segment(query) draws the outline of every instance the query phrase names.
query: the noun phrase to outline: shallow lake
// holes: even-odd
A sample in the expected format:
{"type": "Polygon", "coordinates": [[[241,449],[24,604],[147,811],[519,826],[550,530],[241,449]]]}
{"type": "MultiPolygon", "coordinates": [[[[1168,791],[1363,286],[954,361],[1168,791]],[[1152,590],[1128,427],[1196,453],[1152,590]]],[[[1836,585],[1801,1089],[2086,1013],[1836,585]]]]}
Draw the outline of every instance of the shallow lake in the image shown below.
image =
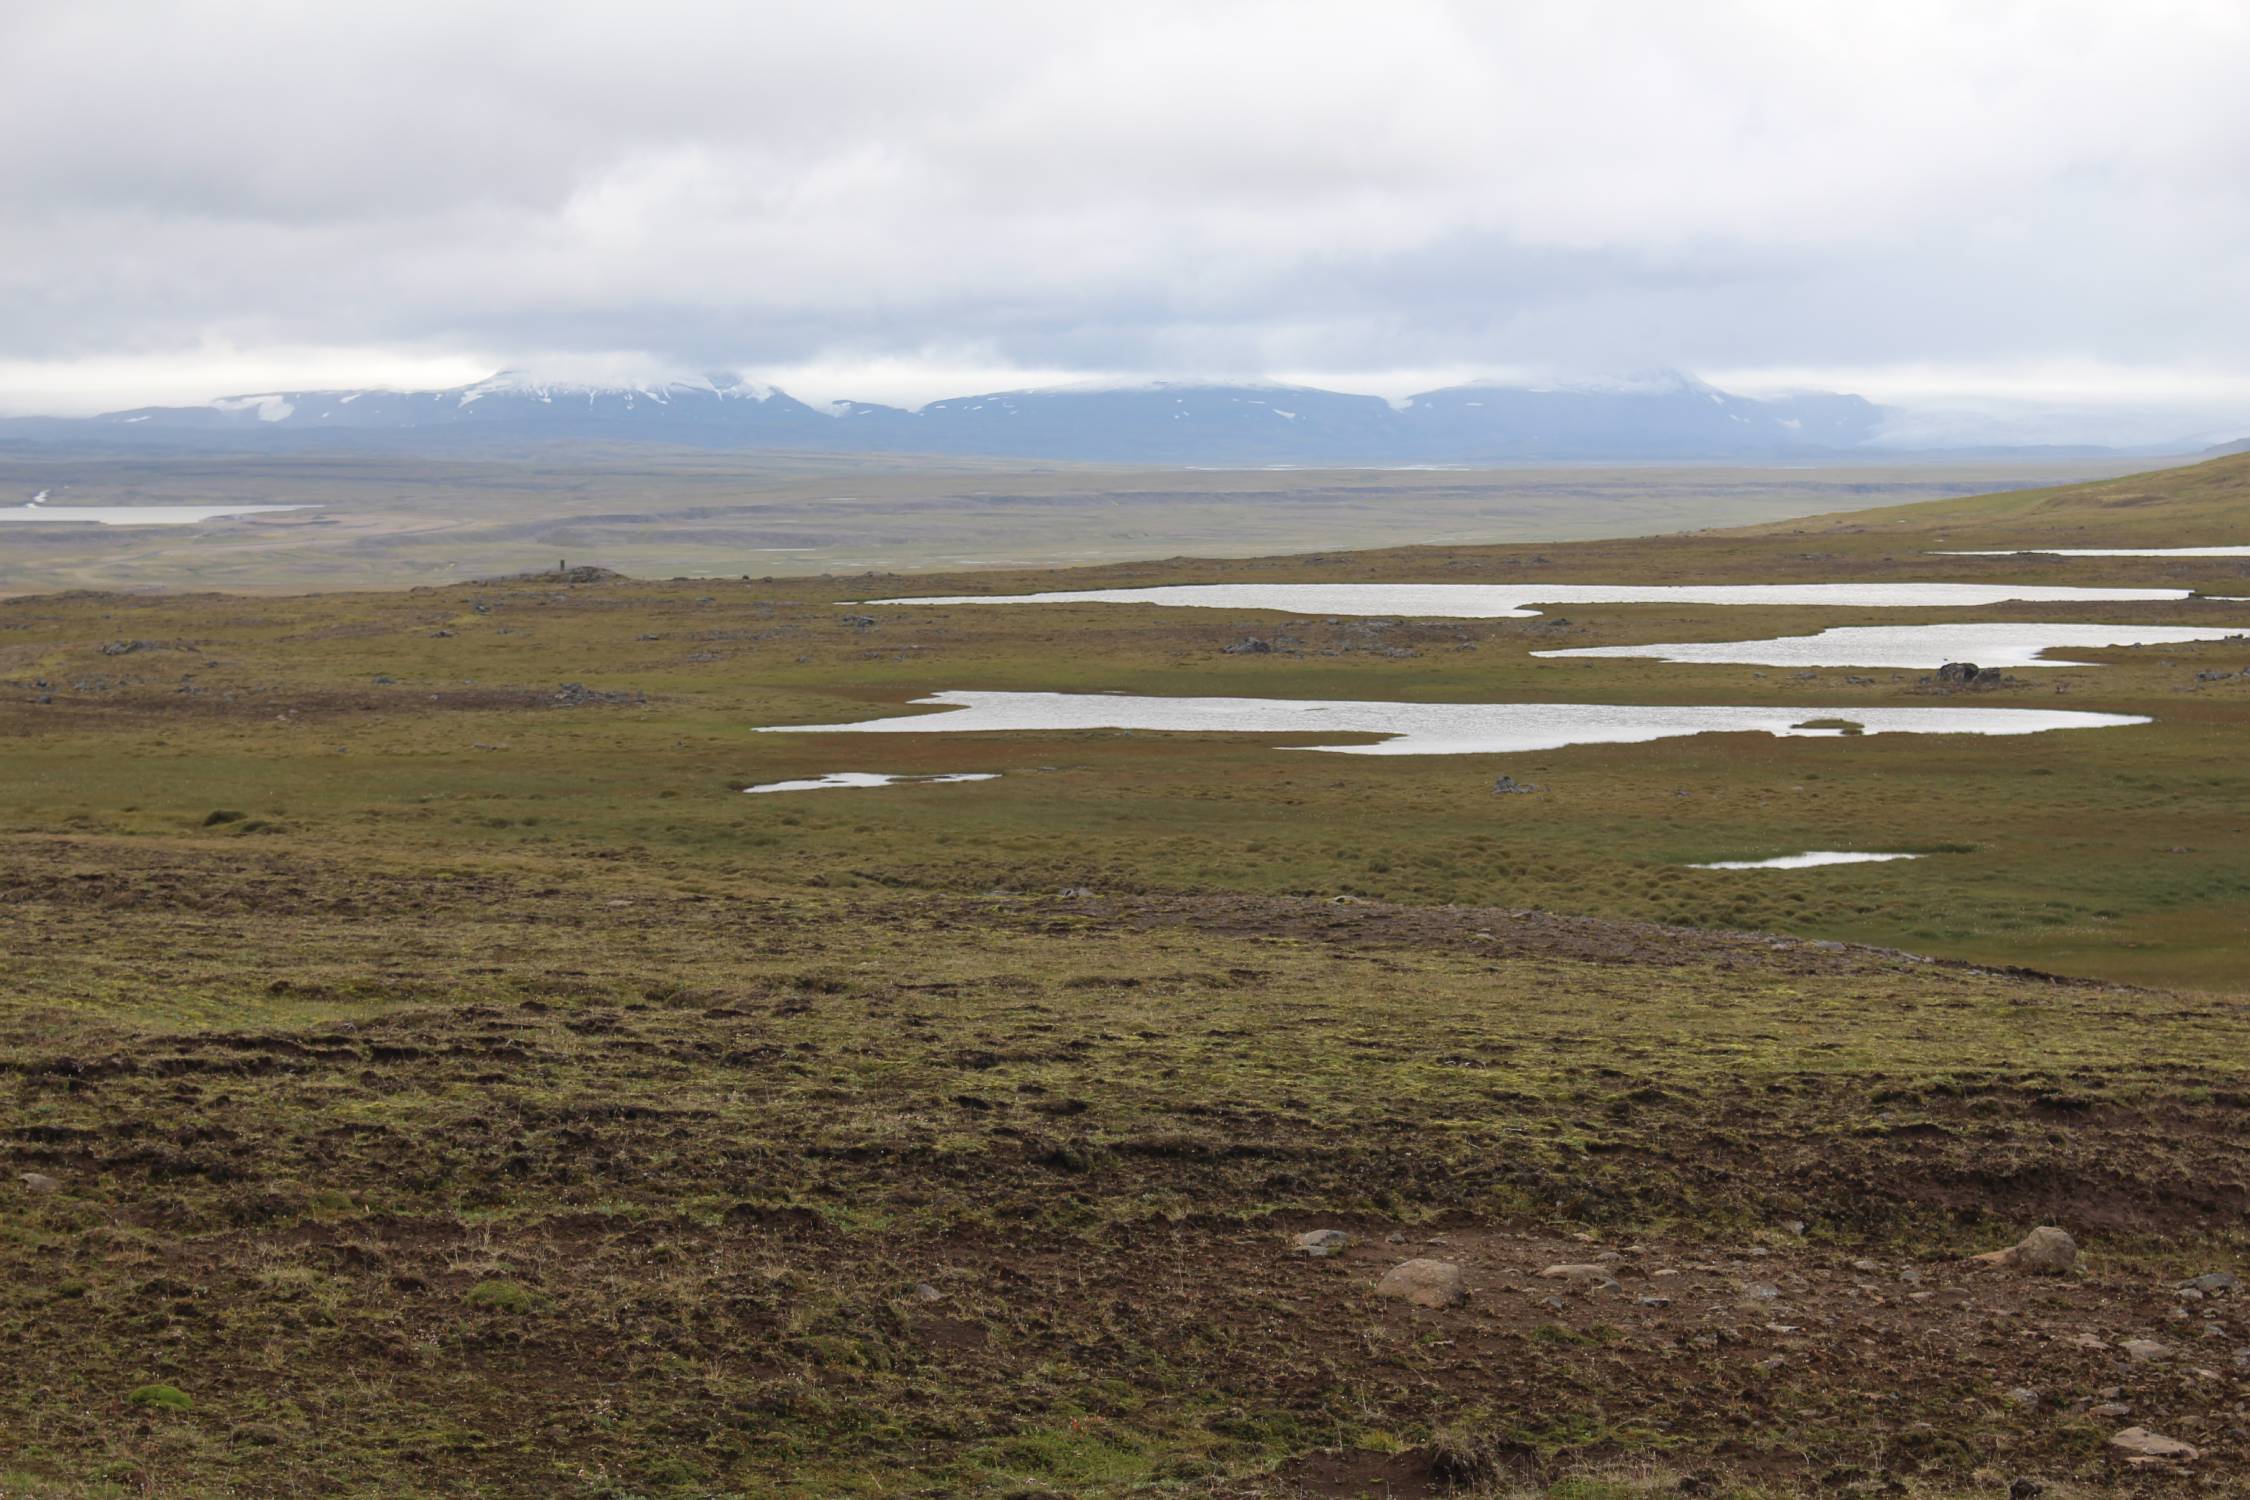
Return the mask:
{"type": "Polygon", "coordinates": [[[2217,641],[2241,635],[2241,629],[2071,624],[1980,623],[1889,626],[1834,627],[1815,634],[1751,640],[1573,648],[1533,652],[1538,657],[1617,657],[1650,658],[1669,662],[1740,664],[1802,667],[1935,668],[1951,661],[1998,667],[2057,667],[2098,665],[2039,655],[2044,650],[2217,641]]]}
{"type": "Polygon", "coordinates": [[[1184,607],[1259,609],[1318,615],[1384,615],[1471,618],[1529,617],[1541,613],[1530,605],[1657,604],[1746,605],[1808,605],[1875,608],[1981,606],[2012,602],[2097,602],[2178,600],[2190,597],[2189,590],[2026,584],[1890,583],[1728,585],[1480,584],[1369,584],[1226,584],[1050,592],[1019,595],[939,596],[850,601],[856,605],[965,605],[1061,603],[1116,603],[1184,607]]]}
{"type": "Polygon", "coordinates": [[[208,506],[171,505],[155,506],[51,506],[35,502],[24,506],[0,507],[0,523],[68,523],[125,526],[193,524],[219,518],[317,508],[312,505],[241,504],[208,506]]]}
{"type": "Polygon", "coordinates": [[[1718,861],[1692,864],[1690,868],[1717,870],[1795,869],[1821,866],[1917,859],[1924,856],[1915,853],[1892,852],[1809,851],[1802,853],[1759,860],[1733,861],[1718,861]]]}
{"type": "Polygon", "coordinates": [[[754,794],[894,785],[969,782],[998,779],[998,773],[953,773],[924,775],[842,772],[804,779],[788,780],[746,787],[743,792],[754,794]]]}
{"type": "Polygon", "coordinates": [[[1387,735],[1379,744],[1297,746],[1346,754],[1391,755],[1521,753],[1581,744],[1636,743],[1676,736],[1718,732],[1760,732],[1780,736],[1843,736],[1843,729],[1803,727],[1810,721],[1845,720],[1870,733],[2010,735],[2148,723],[2143,717],[2091,712],[1978,707],[1808,708],[1554,704],[1457,704],[948,690],[913,701],[952,710],[839,724],[761,726],[761,733],[930,733],[1109,729],[1311,737],[1387,735]]]}

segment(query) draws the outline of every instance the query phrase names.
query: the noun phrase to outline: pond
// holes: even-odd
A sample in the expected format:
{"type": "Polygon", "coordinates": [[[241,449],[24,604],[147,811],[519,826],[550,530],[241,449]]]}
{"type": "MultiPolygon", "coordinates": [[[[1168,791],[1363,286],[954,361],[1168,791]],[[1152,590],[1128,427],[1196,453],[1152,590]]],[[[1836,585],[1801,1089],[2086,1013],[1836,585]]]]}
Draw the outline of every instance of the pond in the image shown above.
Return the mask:
{"type": "Polygon", "coordinates": [[[789,780],[745,787],[743,792],[753,794],[830,789],[875,787],[899,784],[971,782],[998,779],[999,773],[955,773],[920,775],[854,772],[839,772],[813,778],[789,780]]]}
{"type": "Polygon", "coordinates": [[[2204,642],[2242,637],[2242,629],[2078,624],[1980,623],[1837,627],[1806,635],[1749,640],[1585,647],[1532,652],[1539,657],[1646,657],[1667,662],[1766,665],[1784,667],[1844,667],[1934,669],[1948,662],[1970,662],[1989,667],[2067,667],[2099,664],[2041,656],[2047,650],[2204,642]]]}
{"type": "Polygon", "coordinates": [[[2250,557],[2250,546],[2229,546],[2224,545],[2150,548],[2047,548],[1935,552],[1930,555],[1983,557],[2002,556],[2040,556],[2106,558],[2161,558],[2250,557]]]}
{"type": "Polygon", "coordinates": [[[308,504],[271,504],[116,506],[45,505],[37,501],[21,506],[0,508],[0,523],[95,524],[110,526],[185,525],[221,518],[318,508],[308,504]]]}
{"type": "Polygon", "coordinates": [[[1900,852],[1809,851],[1802,853],[1760,860],[1718,861],[1691,864],[1689,868],[1716,870],[1794,869],[1822,866],[1918,859],[1923,855],[1900,852]]]}
{"type": "Polygon", "coordinates": [[[2190,597],[2190,590],[2029,584],[1863,583],[1621,585],[1524,582],[1504,584],[1266,584],[1185,585],[1004,595],[936,596],[850,601],[856,607],[891,605],[981,605],[1063,603],[1113,603],[1184,607],[1257,609],[1316,615],[1514,618],[1540,614],[1532,605],[1659,604],[1722,605],[1802,605],[1870,608],[1987,606],[2013,602],[2104,602],[2182,600],[2190,597]]]}
{"type": "Polygon", "coordinates": [[[1218,734],[1275,734],[1319,740],[1370,735],[1387,737],[1374,744],[1327,743],[1292,747],[1364,755],[1410,755],[1523,753],[1580,744],[1635,743],[1700,733],[1754,732],[1793,737],[1853,737],[1888,733],[2010,735],[2145,724],[2144,717],[2081,711],[1973,707],[1843,708],[1393,702],[999,691],[946,691],[913,701],[949,711],[832,724],[760,726],[768,733],[883,733],[1044,732],[1100,729],[1218,734]]]}

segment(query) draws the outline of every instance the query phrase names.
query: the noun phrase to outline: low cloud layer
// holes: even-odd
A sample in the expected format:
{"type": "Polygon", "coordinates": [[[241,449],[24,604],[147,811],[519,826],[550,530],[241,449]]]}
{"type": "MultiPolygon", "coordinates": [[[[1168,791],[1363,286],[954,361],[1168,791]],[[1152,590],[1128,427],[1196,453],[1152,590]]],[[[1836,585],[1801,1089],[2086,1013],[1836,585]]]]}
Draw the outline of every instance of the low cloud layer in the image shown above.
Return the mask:
{"type": "Polygon", "coordinates": [[[1375,387],[1393,372],[1682,367],[1731,371],[2063,370],[2230,401],[2250,360],[2250,89],[2250,11],[2236,4],[1584,3],[1557,5],[1239,3],[677,6],[86,3],[0,11],[0,399],[20,410],[289,382],[297,370],[374,384],[518,359],[617,360],[809,375],[812,395],[915,399],[1032,374],[1314,372],[1375,387]]]}

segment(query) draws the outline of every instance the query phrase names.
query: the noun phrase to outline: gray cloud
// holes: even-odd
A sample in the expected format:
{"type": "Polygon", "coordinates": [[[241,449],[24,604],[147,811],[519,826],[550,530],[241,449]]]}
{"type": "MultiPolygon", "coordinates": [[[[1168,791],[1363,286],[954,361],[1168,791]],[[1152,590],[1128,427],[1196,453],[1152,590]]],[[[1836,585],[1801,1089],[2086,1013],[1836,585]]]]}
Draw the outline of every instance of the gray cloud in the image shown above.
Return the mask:
{"type": "Polygon", "coordinates": [[[2067,362],[2233,373],[2250,338],[2249,12],[2234,3],[1847,4],[1603,2],[1557,5],[1244,3],[699,5],[82,3],[0,11],[0,385],[19,391],[42,370],[137,370],[188,383],[218,349],[286,365],[296,350],[364,351],[369,363],[630,352],[684,364],[839,371],[878,364],[1125,371],[1682,366],[1735,369],[2067,362]]]}

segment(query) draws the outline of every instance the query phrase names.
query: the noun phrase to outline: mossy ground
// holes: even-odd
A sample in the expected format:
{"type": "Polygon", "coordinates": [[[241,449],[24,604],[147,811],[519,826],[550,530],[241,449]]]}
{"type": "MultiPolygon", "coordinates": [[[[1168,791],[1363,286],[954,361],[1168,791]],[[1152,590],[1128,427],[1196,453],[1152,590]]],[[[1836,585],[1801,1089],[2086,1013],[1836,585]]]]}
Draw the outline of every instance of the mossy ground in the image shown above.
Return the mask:
{"type": "MultiPolygon", "coordinates": [[[[1571,622],[1314,621],[1140,609],[835,609],[900,580],[495,585],[307,598],[58,596],[1,603],[0,1132],[10,1166],[0,1238],[0,1493],[651,1495],[1412,1494],[1457,1481],[1502,1494],[2003,1494],[2009,1482],[2223,1486],[2243,1475],[2242,1319],[2224,1299],[2173,1319],[2175,1280],[2242,1259],[2250,1032],[2241,986],[2250,683],[2196,683],[2231,647],[2114,652],[2019,701],[2152,714],[2152,726],[2012,740],[1707,738],[1506,758],[1375,759],[1283,753],[1269,736],[761,736],[753,726],[867,714],[937,687],[1040,687],[1335,697],[1775,702],[1820,711],[1929,702],[1912,677],[1533,660],[1537,646],[1812,629],[1850,612],[1570,609],[1571,622]],[[2185,1476],[2122,1475],[2080,1398],[2120,1384],[2143,1421],[2206,1449],[2185,1476]],[[2042,1221],[2068,1224],[2089,1249],[2086,1278],[2029,1284],[1953,1265],[2042,1221]],[[1374,1273],[1408,1253],[1455,1256],[1473,1271],[1468,1309],[1424,1316],[1372,1298],[1374,1273]],[[833,770],[1002,770],[1002,781],[745,798],[741,784],[833,770]],[[1800,872],[1697,872],[1684,861],[1849,846],[1932,850],[1931,860],[1800,872]],[[1619,1253],[1628,1295],[1554,1290],[1537,1267],[1619,1253]],[[2154,1331],[2182,1352],[2154,1366],[2069,1343],[2154,1331]],[[1287,1256],[1290,1231],[1333,1222],[1357,1240],[1335,1263],[1287,1256]],[[2092,977],[2065,981],[1837,946],[1840,939],[2092,977]],[[1297,655],[1222,656],[1248,632],[1298,636],[1297,655]],[[1745,1308],[1743,1286],[1768,1280],[1788,1312],[1745,1308]],[[131,1402],[150,1384],[186,1393],[185,1411],[131,1402]],[[1547,790],[1491,797],[1501,770],[1547,790]],[[615,698],[558,703],[566,681],[615,698]]],[[[1886,529],[1878,542],[1725,537],[1092,571],[1046,583],[1262,577],[1998,577],[1999,559],[1939,572],[1886,529]]],[[[2072,581],[2151,582],[2181,565],[2117,563],[2072,581]]],[[[2231,607],[2197,602],[2122,616],[2202,621],[2231,607]]]]}

